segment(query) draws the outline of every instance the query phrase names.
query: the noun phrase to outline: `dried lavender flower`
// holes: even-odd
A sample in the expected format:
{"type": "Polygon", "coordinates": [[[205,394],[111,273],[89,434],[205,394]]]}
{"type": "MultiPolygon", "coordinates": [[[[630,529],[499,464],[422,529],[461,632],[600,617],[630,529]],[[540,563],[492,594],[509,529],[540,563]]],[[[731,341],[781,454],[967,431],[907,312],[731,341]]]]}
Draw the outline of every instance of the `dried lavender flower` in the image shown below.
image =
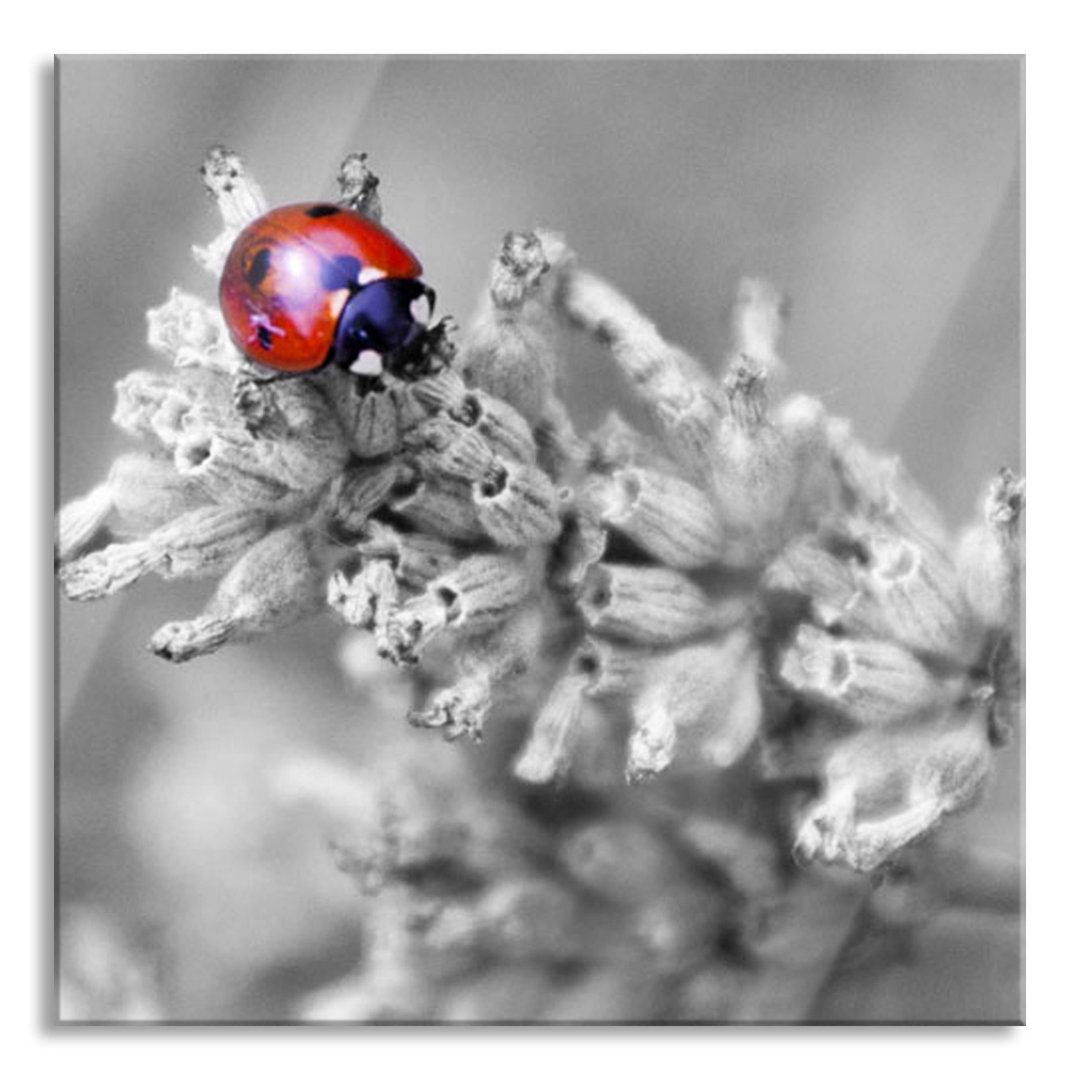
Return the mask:
{"type": "Polygon", "coordinates": [[[795,494],[797,472],[791,447],[769,418],[764,369],[743,358],[723,381],[731,412],[719,424],[716,446],[716,464],[712,472],[712,489],[719,513],[728,531],[726,559],[734,566],[755,566],[775,554],[785,539],[786,516],[795,494]]]}
{"type": "MultiPolygon", "coordinates": [[[[476,315],[460,339],[448,321],[431,328],[416,369],[361,379],[333,367],[303,378],[263,383],[231,345],[216,306],[177,289],[149,316],[149,345],[171,367],[132,373],[117,385],[116,425],[147,445],[118,459],[106,480],[61,510],[56,527],[60,584],[71,599],[103,598],[149,574],[220,578],[204,613],[159,629],[150,643],[155,654],[181,662],[327,609],[374,644],[355,663],[371,685],[375,654],[410,672],[409,721],[449,738],[498,743],[502,776],[479,791],[462,766],[411,765],[408,777],[336,776],[321,802],[353,828],[334,843],[340,867],[361,885],[370,944],[362,972],[309,1006],[306,1015],[367,1019],[488,1018],[499,1012],[499,976],[518,988],[530,1017],[601,1015],[597,994],[666,1019],[797,1019],[806,1015],[865,907],[868,884],[794,865],[814,861],[870,874],[913,856],[914,846],[978,798],[1021,705],[1019,660],[1012,634],[1020,600],[1023,481],[1004,470],[992,484],[979,518],[954,542],[937,511],[897,461],[873,451],[814,397],[771,397],[785,372],[778,346],[787,304],[767,281],[741,282],[723,377],[673,343],[616,288],[581,266],[562,238],[542,230],[507,233],[476,315]],[[616,413],[582,438],[561,387],[575,330],[596,337],[654,425],[644,432],[616,413]],[[342,796],[351,782],[372,798],[342,796]]],[[[215,147],[202,171],[224,221],[222,234],[195,255],[217,275],[234,237],[267,204],[235,153],[215,147]]],[[[341,204],[381,217],[378,183],[364,155],[349,155],[340,172],[341,204]]]]}
{"type": "Polygon", "coordinates": [[[876,869],[937,826],[946,817],[969,807],[981,792],[989,776],[991,749],[984,710],[976,706],[947,711],[920,724],[859,732],[839,740],[826,751],[822,765],[825,784],[824,794],[804,809],[796,834],[796,851],[801,859],[839,862],[866,873],[876,869]]]}
{"type": "Polygon", "coordinates": [[[239,370],[242,358],[231,343],[220,311],[200,298],[174,287],[166,303],[148,312],[148,343],[150,347],[166,356],[177,366],[201,365],[233,375],[239,370]]]}
{"type": "Polygon", "coordinates": [[[508,233],[493,268],[488,292],[470,330],[461,354],[461,370],[466,383],[504,400],[533,424],[541,419],[554,390],[559,371],[554,322],[551,313],[542,302],[545,280],[551,268],[541,240],[535,233],[508,233]]]}
{"type": "Polygon", "coordinates": [[[1018,612],[1022,569],[1018,522],[1025,500],[1025,483],[1008,469],[1002,469],[990,485],[984,499],[982,520],[970,525],[958,540],[956,556],[964,595],[975,616],[990,630],[1010,627],[1018,612]]]}
{"type": "Polygon", "coordinates": [[[747,750],[757,734],[761,716],[761,705],[758,691],[758,662],[754,640],[746,630],[735,630],[717,642],[683,648],[651,661],[642,673],[641,688],[629,705],[633,722],[627,766],[628,777],[637,781],[665,770],[677,759],[693,768],[723,769],[731,766],[747,750]]]}
{"type": "Polygon", "coordinates": [[[361,213],[377,222],[382,221],[382,207],[378,193],[379,179],[367,165],[367,153],[350,153],[343,161],[340,167],[337,179],[340,191],[340,201],[342,205],[361,213]]]}
{"type": "Polygon", "coordinates": [[[629,537],[658,561],[677,569],[694,569],[720,561],[725,551],[723,519],[705,493],[675,477],[638,467],[630,467],[615,471],[596,500],[600,503],[599,517],[605,524],[629,537]]]}
{"type": "Polygon", "coordinates": [[[546,783],[567,775],[572,765],[588,709],[596,710],[585,696],[588,678],[577,671],[563,677],[550,694],[534,721],[530,737],[514,763],[514,772],[517,777],[530,783],[546,783]]]}
{"type": "Polygon", "coordinates": [[[578,606],[590,629],[596,633],[648,645],[667,646],[734,625],[748,616],[748,606],[743,599],[734,598],[718,603],[687,577],[677,571],[663,567],[598,563],[586,573],[578,606]]]}
{"type": "Polygon", "coordinates": [[[185,661],[215,650],[230,640],[240,640],[281,627],[316,611],[323,600],[322,584],[325,579],[320,553],[319,537],[306,525],[293,525],[272,532],[249,549],[225,575],[204,614],[192,621],[172,623],[161,628],[148,643],[152,652],[174,661],[185,661]]]}
{"type": "Polygon", "coordinates": [[[655,421],[669,452],[689,472],[691,481],[704,482],[711,478],[714,467],[712,447],[721,413],[718,398],[698,363],[682,350],[666,342],[654,327],[626,298],[596,276],[572,266],[565,271],[559,296],[564,310],[571,322],[590,332],[610,347],[612,358],[655,421]]]}
{"type": "Polygon", "coordinates": [[[739,282],[732,314],[732,346],[733,364],[737,364],[743,357],[748,357],[774,380],[785,373],[786,367],[777,350],[790,305],[787,300],[773,284],[766,280],[746,277],[739,282]]]}
{"type": "Polygon", "coordinates": [[[901,721],[946,704],[959,691],[946,682],[940,680],[903,647],[891,642],[868,639],[837,638],[809,624],[802,624],[795,639],[782,655],[778,674],[790,687],[814,701],[842,712],[860,724],[885,725],[901,721]]]}

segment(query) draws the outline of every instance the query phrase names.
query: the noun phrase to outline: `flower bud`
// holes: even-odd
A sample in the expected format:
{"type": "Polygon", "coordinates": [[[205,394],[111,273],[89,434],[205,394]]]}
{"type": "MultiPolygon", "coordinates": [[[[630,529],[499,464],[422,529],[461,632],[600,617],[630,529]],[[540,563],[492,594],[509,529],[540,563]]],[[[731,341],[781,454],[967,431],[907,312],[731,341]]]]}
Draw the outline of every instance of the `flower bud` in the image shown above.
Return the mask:
{"type": "Polygon", "coordinates": [[[410,454],[417,468],[426,476],[444,476],[453,481],[471,484],[487,476],[496,468],[497,459],[487,441],[473,428],[462,425],[445,413],[439,413],[426,420],[413,429],[404,440],[404,449],[410,454]]]}
{"type": "Polygon", "coordinates": [[[266,211],[267,203],[258,185],[248,172],[239,154],[221,145],[214,145],[208,152],[200,171],[209,194],[215,199],[227,227],[240,229],[266,211]]]}
{"type": "Polygon", "coordinates": [[[267,203],[261,190],[246,170],[238,154],[216,145],[208,153],[201,170],[206,189],[216,201],[225,226],[224,231],[207,246],[193,246],[193,254],[197,262],[215,276],[220,276],[229,252],[236,237],[246,225],[266,211],[267,203]]]}
{"type": "Polygon", "coordinates": [[[583,721],[583,714],[594,706],[583,696],[588,678],[579,672],[571,672],[560,679],[535,717],[528,740],[520,751],[513,765],[514,776],[526,783],[545,784],[565,777],[571,769],[583,721]]]}
{"type": "Polygon", "coordinates": [[[166,578],[208,576],[215,574],[236,560],[265,534],[270,525],[269,517],[261,510],[244,507],[207,506],[189,512],[141,540],[126,544],[114,544],[67,566],[61,571],[61,581],[67,596],[75,600],[99,599],[129,586],[152,570],[166,578]]]}
{"type": "Polygon", "coordinates": [[[549,478],[537,468],[513,462],[499,462],[484,478],[473,484],[472,491],[477,520],[490,538],[502,547],[519,548],[553,542],[561,531],[560,504],[559,495],[549,478]]]}
{"type": "Polygon", "coordinates": [[[463,407],[466,396],[469,392],[460,374],[454,369],[447,367],[433,375],[418,380],[414,383],[409,384],[409,394],[427,413],[448,412],[455,412],[463,407]]]}
{"type": "Polygon", "coordinates": [[[505,620],[533,589],[533,578],[525,564],[513,558],[497,555],[475,555],[461,561],[454,569],[431,582],[424,593],[401,606],[390,618],[384,647],[387,655],[396,663],[414,663],[435,635],[448,628],[466,630],[471,633],[491,629],[505,620]]]}
{"type": "Polygon", "coordinates": [[[157,572],[165,578],[208,576],[218,573],[261,540],[273,522],[265,511],[251,507],[210,505],[189,512],[146,537],[146,543],[158,553],[157,572]]]}
{"type": "Polygon", "coordinates": [[[454,684],[433,694],[423,708],[411,711],[408,719],[414,726],[441,729],[445,738],[450,742],[465,735],[479,742],[497,697],[503,702],[517,680],[531,668],[540,651],[544,620],[533,606],[516,609],[494,632],[472,636],[455,650],[460,675],[454,684]]]}
{"type": "Polygon", "coordinates": [[[166,304],[148,311],[148,342],[151,348],[164,354],[178,367],[194,365],[212,368],[232,376],[240,369],[242,358],[231,343],[220,310],[197,297],[174,287],[166,304]]]}
{"type": "Polygon", "coordinates": [[[423,708],[410,711],[408,718],[410,723],[416,727],[440,729],[448,742],[466,736],[474,741],[480,741],[492,706],[492,681],[489,670],[481,670],[468,673],[458,680],[453,686],[437,691],[423,708]]]}
{"type": "Polygon", "coordinates": [[[704,482],[713,469],[713,443],[720,414],[718,404],[699,365],[687,353],[665,342],[654,325],[639,312],[630,301],[603,280],[582,270],[572,269],[565,274],[559,297],[570,320],[608,345],[615,362],[633,390],[656,421],[669,452],[682,464],[696,481],[704,482]]]}
{"type": "Polygon", "coordinates": [[[549,267],[541,243],[534,234],[508,233],[501,253],[493,268],[489,292],[461,350],[460,370],[467,385],[481,389],[509,403],[530,423],[538,421],[554,388],[559,362],[554,346],[555,328],[549,315],[540,302],[540,284],[549,267]]]}
{"type": "Polygon", "coordinates": [[[846,617],[847,625],[889,637],[919,653],[931,653],[969,664],[980,643],[973,633],[969,612],[952,566],[935,548],[917,544],[892,532],[875,530],[863,540],[868,557],[867,565],[854,567],[854,575],[862,590],[852,603],[846,617]]]}
{"type": "Polygon", "coordinates": [[[780,431],[768,420],[764,373],[744,359],[725,380],[724,387],[730,401],[730,415],[721,422],[716,441],[717,463],[712,475],[712,488],[718,512],[728,534],[725,559],[730,565],[742,567],[755,565],[774,554],[783,542],[787,523],[786,519],[795,491],[798,473],[791,450],[780,431]]]}
{"type": "Polygon", "coordinates": [[[394,452],[400,444],[401,434],[397,399],[384,384],[361,388],[357,380],[341,372],[339,380],[342,385],[336,403],[337,411],[353,452],[363,460],[394,452]]]}
{"type": "Polygon", "coordinates": [[[795,691],[841,712],[858,723],[871,726],[893,724],[939,707],[960,694],[954,683],[936,678],[906,649],[894,643],[869,639],[836,638],[809,624],[803,624],[781,657],[780,676],[795,691]]]}
{"type": "Polygon", "coordinates": [[[783,331],[788,305],[784,295],[766,280],[746,277],[740,280],[732,317],[732,353],[735,358],[748,357],[773,380],[784,374],[786,367],[778,352],[778,345],[783,331]]]}
{"type": "Polygon", "coordinates": [[[636,782],[666,770],[678,756],[681,763],[692,768],[724,768],[732,765],[746,751],[758,732],[762,711],[758,689],[758,659],[751,635],[738,629],[721,641],[684,648],[649,663],[642,675],[642,688],[631,704],[632,726],[626,776],[636,782]]]}
{"type": "Polygon", "coordinates": [[[416,396],[416,388],[428,378],[406,381],[385,373],[383,379],[394,402],[397,413],[399,431],[404,434],[410,431],[430,415],[430,411],[416,396]]]}
{"type": "Polygon", "coordinates": [[[741,600],[715,601],[680,572],[666,568],[597,563],[585,576],[578,607],[590,629],[599,634],[651,645],[672,645],[710,631],[720,630],[733,625],[748,614],[747,604],[741,600]]]}
{"type": "Polygon", "coordinates": [[[533,589],[534,577],[527,563],[512,557],[492,554],[472,556],[463,560],[457,567],[428,586],[430,592],[439,594],[449,611],[448,621],[452,625],[468,626],[471,630],[487,629],[500,624],[533,589]]]}
{"type": "Polygon", "coordinates": [[[991,772],[991,750],[986,735],[985,708],[978,706],[947,712],[923,724],[881,729],[864,729],[836,742],[824,765],[824,787],[822,796],[807,806],[800,817],[796,835],[796,854],[803,859],[842,863],[864,873],[874,871],[897,852],[925,835],[945,817],[968,807],[978,798],[991,772]]]}
{"type": "Polygon", "coordinates": [[[234,433],[222,434],[209,426],[193,423],[188,425],[173,449],[173,462],[178,475],[187,482],[198,486],[211,499],[264,505],[277,502],[290,494],[289,488],[274,472],[270,463],[262,460],[251,436],[234,433]]]}
{"type": "Polygon", "coordinates": [[[180,383],[175,376],[144,371],[133,371],[115,384],[117,402],[111,421],[128,434],[136,437],[149,436],[156,438],[167,448],[175,446],[184,433],[184,420],[195,404],[195,394],[190,388],[180,383]]]}
{"type": "Polygon", "coordinates": [[[376,222],[382,222],[382,206],[378,193],[379,179],[368,166],[366,153],[353,152],[346,156],[340,167],[337,179],[339,188],[341,205],[362,214],[376,222]]]}
{"type": "Polygon", "coordinates": [[[69,600],[84,601],[101,599],[130,586],[155,567],[159,557],[157,552],[143,541],[125,544],[112,544],[100,551],[92,552],[61,567],[59,574],[60,585],[69,600]]]}
{"type": "Polygon", "coordinates": [[[389,508],[419,530],[455,541],[476,541],[486,534],[479,521],[470,487],[435,477],[421,479],[418,475],[404,484],[390,497],[389,508]]]}
{"type": "Polygon", "coordinates": [[[650,410],[661,433],[667,450],[695,483],[706,486],[715,474],[717,467],[715,445],[720,413],[720,407],[712,390],[706,383],[698,381],[697,363],[681,351],[676,354],[682,371],[667,372],[656,383],[657,398],[650,410]]]}
{"type": "Polygon", "coordinates": [[[350,453],[350,447],[334,410],[314,379],[292,379],[273,382],[267,385],[270,411],[254,436],[245,431],[243,440],[237,438],[234,443],[254,470],[280,480],[292,491],[305,492],[318,488],[342,469],[350,453]]]}
{"type": "Polygon", "coordinates": [[[399,468],[396,462],[389,461],[377,464],[353,464],[335,478],[330,487],[326,500],[326,508],[332,522],[344,535],[355,536],[362,534],[370,516],[386,502],[399,475],[399,468]]]}
{"type": "Polygon", "coordinates": [[[600,517],[603,522],[635,541],[641,548],[661,562],[678,569],[694,569],[716,562],[723,552],[722,526],[713,505],[703,492],[679,479],[646,469],[632,467],[616,471],[601,491],[600,517]]]}
{"type": "Polygon", "coordinates": [[[484,390],[508,403],[530,422],[536,422],[542,417],[545,404],[553,389],[558,360],[552,341],[544,330],[510,314],[492,311],[472,326],[462,350],[461,371],[468,386],[484,390]]]}
{"type": "Polygon", "coordinates": [[[194,620],[168,624],[155,633],[148,647],[156,654],[174,662],[183,662],[216,650],[227,641],[245,640],[285,625],[317,610],[324,601],[323,574],[315,533],[303,526],[288,526],[269,534],[251,548],[222,579],[204,614],[194,620]]]}
{"type": "Polygon", "coordinates": [[[972,610],[983,625],[990,629],[1001,629],[1011,626],[1019,610],[1022,568],[1022,556],[1019,538],[1019,517],[1024,505],[1025,482],[1004,468],[990,485],[984,501],[982,520],[971,525],[962,533],[957,546],[957,565],[964,594],[972,610]]]}
{"type": "Polygon", "coordinates": [[[492,269],[490,288],[492,301],[501,309],[512,309],[521,307],[528,299],[536,298],[547,275],[551,269],[541,237],[534,232],[507,232],[504,237],[501,252],[492,269]]]}
{"type": "Polygon", "coordinates": [[[450,410],[450,414],[461,424],[474,428],[488,444],[497,456],[527,464],[535,464],[537,457],[537,448],[528,423],[522,415],[509,404],[478,388],[465,394],[461,401],[450,410]]]}

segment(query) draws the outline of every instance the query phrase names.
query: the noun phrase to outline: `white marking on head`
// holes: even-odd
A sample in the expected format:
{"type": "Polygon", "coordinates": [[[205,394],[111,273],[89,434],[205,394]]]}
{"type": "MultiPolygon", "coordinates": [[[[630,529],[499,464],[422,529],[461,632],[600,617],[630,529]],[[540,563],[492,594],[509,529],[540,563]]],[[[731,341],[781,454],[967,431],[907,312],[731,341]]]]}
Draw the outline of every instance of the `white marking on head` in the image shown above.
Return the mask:
{"type": "Polygon", "coordinates": [[[365,376],[377,376],[383,373],[382,355],[373,350],[363,350],[350,366],[349,371],[355,374],[365,376]]]}
{"type": "Polygon", "coordinates": [[[358,284],[365,285],[373,281],[380,280],[386,276],[385,272],[373,266],[364,266],[361,270],[358,276],[358,284]]]}
{"type": "Polygon", "coordinates": [[[428,296],[425,294],[413,300],[410,305],[410,314],[414,322],[427,327],[431,314],[431,305],[428,296]]]}

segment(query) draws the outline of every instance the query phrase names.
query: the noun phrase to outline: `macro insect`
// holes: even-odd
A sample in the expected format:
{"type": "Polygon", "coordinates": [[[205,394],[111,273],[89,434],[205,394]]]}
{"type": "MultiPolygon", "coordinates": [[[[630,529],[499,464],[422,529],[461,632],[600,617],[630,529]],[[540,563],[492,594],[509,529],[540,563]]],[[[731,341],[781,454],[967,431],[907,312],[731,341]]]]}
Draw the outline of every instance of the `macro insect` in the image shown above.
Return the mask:
{"type": "Polygon", "coordinates": [[[389,231],[365,215],[330,203],[304,203],[274,208],[244,227],[227,256],[220,284],[220,304],[233,342],[250,360],[282,376],[308,374],[333,363],[367,378],[406,369],[417,353],[425,335],[435,299],[435,291],[421,281],[422,267],[417,258],[389,231]]]}

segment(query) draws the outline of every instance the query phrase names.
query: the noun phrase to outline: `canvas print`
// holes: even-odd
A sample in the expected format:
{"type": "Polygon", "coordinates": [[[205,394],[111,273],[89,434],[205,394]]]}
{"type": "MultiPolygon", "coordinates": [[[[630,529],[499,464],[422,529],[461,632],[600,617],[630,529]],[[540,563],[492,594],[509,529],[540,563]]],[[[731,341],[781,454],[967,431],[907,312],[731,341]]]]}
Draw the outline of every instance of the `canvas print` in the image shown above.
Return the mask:
{"type": "Polygon", "coordinates": [[[56,1016],[62,1023],[651,1025],[1023,1023],[1023,509],[1022,57],[68,57],[57,59],[57,435],[56,1016]]]}

